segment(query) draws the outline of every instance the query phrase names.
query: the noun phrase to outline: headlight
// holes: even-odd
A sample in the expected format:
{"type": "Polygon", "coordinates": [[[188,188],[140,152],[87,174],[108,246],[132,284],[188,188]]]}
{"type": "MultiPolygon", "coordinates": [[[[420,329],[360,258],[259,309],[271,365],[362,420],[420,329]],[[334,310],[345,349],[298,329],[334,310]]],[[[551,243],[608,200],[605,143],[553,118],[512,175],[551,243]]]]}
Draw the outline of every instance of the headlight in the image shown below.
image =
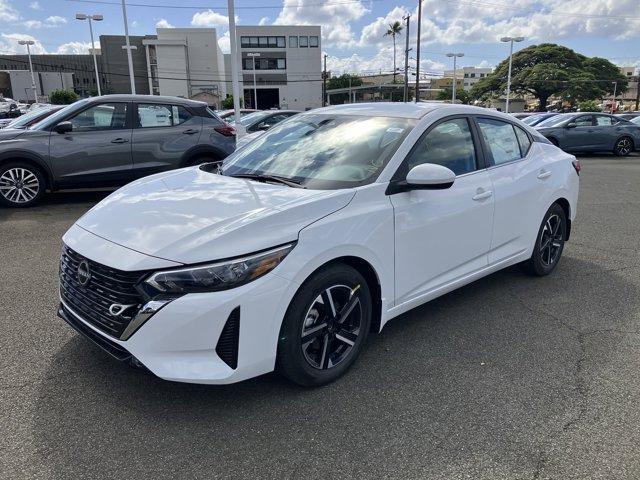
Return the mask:
{"type": "Polygon", "coordinates": [[[157,294],[181,294],[218,291],[234,288],[252,281],[264,275],[275,268],[293,248],[296,243],[291,243],[273,249],[242,257],[220,262],[186,268],[156,272],[144,281],[142,287],[148,294],[149,287],[157,294]]]}

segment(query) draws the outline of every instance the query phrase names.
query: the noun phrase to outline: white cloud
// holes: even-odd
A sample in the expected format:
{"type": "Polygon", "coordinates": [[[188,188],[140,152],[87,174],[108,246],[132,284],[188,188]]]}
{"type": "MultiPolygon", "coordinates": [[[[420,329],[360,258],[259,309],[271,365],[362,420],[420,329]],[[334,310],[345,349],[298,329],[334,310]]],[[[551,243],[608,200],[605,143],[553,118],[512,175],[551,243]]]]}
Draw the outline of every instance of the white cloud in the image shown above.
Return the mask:
{"type": "Polygon", "coordinates": [[[213,11],[211,9],[204,11],[195,13],[192,18],[191,23],[192,26],[205,27],[209,27],[224,26],[228,25],[229,21],[228,17],[213,11]]]}
{"type": "MultiPolygon", "coordinates": [[[[392,46],[380,48],[377,54],[371,57],[364,57],[356,53],[347,57],[327,56],[327,68],[334,75],[339,75],[345,73],[372,74],[386,73],[388,74],[393,73],[392,62],[392,46]]],[[[421,72],[441,72],[446,67],[440,62],[426,58],[420,61],[421,67],[421,72]]],[[[404,69],[404,57],[398,59],[397,67],[401,73],[404,69]]],[[[410,62],[410,67],[415,67],[415,61],[410,62]]]]}
{"type": "Polygon", "coordinates": [[[69,42],[59,46],[55,52],[55,53],[60,54],[86,54],[90,52],[91,47],[91,43],[81,42],[69,42]]]}
{"type": "MultiPolygon", "coordinates": [[[[391,40],[390,38],[384,36],[389,28],[389,25],[397,21],[404,25],[403,17],[410,13],[407,9],[399,7],[395,7],[383,17],[379,17],[373,22],[363,27],[361,34],[359,43],[362,45],[376,45],[383,44],[387,45],[391,40]]],[[[405,33],[403,26],[402,37],[405,33]]],[[[399,39],[397,36],[396,40],[398,43],[399,39]]]]}
{"type": "Polygon", "coordinates": [[[23,24],[26,28],[31,29],[37,29],[42,27],[42,22],[38,20],[28,20],[23,22],[23,24]]]}
{"type": "Polygon", "coordinates": [[[29,8],[33,9],[34,10],[41,10],[41,7],[38,1],[34,1],[29,4],[29,8]]]}
{"type": "Polygon", "coordinates": [[[0,0],[0,21],[7,22],[13,22],[19,20],[19,12],[10,5],[8,0],[0,0]]]}
{"type": "Polygon", "coordinates": [[[258,24],[259,25],[261,26],[268,25],[269,19],[269,17],[265,17],[267,16],[261,18],[258,24]]]}
{"type": "Polygon", "coordinates": [[[224,54],[230,53],[230,36],[229,31],[226,31],[218,40],[218,44],[221,50],[224,54]]]}
{"type": "Polygon", "coordinates": [[[27,52],[26,46],[17,44],[19,40],[31,40],[36,43],[29,48],[32,54],[41,54],[46,53],[46,51],[42,44],[33,36],[26,34],[0,34],[0,51],[7,54],[26,54],[27,52]]]}
{"type": "Polygon", "coordinates": [[[284,5],[273,25],[318,25],[322,26],[323,45],[334,46],[341,48],[350,48],[357,44],[352,31],[350,22],[360,19],[369,11],[360,0],[352,3],[342,2],[319,6],[316,0],[284,0],[284,5]]]}
{"type": "Polygon", "coordinates": [[[131,25],[134,29],[135,28],[139,26],[139,22],[137,20],[133,20],[131,23],[131,25]]]}
{"type": "Polygon", "coordinates": [[[162,18],[158,20],[155,25],[156,28],[175,28],[174,26],[165,19],[163,18],[162,18]]]}
{"type": "Polygon", "coordinates": [[[53,26],[54,25],[60,25],[65,24],[67,23],[67,19],[63,17],[55,15],[54,16],[50,16],[44,21],[48,24],[53,26]]]}

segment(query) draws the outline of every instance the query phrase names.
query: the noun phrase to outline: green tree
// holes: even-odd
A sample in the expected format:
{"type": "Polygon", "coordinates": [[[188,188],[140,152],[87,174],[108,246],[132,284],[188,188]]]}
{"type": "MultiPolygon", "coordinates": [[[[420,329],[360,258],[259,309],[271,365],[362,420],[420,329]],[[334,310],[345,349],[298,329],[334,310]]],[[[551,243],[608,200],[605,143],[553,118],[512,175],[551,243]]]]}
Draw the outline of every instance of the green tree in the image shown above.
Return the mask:
{"type": "MultiPolygon", "coordinates": [[[[542,44],[531,46],[521,50],[513,55],[512,82],[511,89],[514,94],[530,94],[537,98],[539,111],[545,110],[549,97],[556,95],[568,100],[572,103],[598,98],[611,93],[617,81],[617,92],[626,92],[628,82],[615,65],[605,59],[595,57],[589,58],[566,47],[554,44],[542,44]]],[[[471,93],[473,98],[485,99],[492,96],[502,95],[507,87],[508,57],[498,65],[492,74],[484,78],[474,86],[471,93]]]]}
{"type": "MultiPolygon", "coordinates": [[[[224,109],[233,109],[234,107],[233,101],[233,97],[232,95],[228,95],[225,99],[222,100],[221,104],[221,108],[224,109]]],[[[242,109],[243,104],[243,100],[241,97],[240,102],[240,106],[242,109]]]]}
{"type": "Polygon", "coordinates": [[[580,111],[585,112],[597,112],[601,111],[601,109],[597,103],[593,100],[590,100],[586,101],[580,102],[579,107],[580,111]]]}
{"type": "Polygon", "coordinates": [[[58,105],[70,104],[76,102],[78,98],[77,94],[70,90],[58,89],[52,91],[49,96],[50,103],[58,105]]]}
{"type": "MultiPolygon", "coordinates": [[[[456,92],[456,100],[461,102],[464,104],[469,104],[472,100],[471,96],[469,92],[463,89],[458,89],[457,87],[456,92]]],[[[437,100],[450,101],[452,98],[452,87],[446,87],[439,91],[436,97],[437,100]]]]}
{"type": "MultiPolygon", "coordinates": [[[[349,74],[343,74],[339,76],[329,78],[327,82],[327,91],[334,89],[338,89],[361,86],[363,82],[361,78],[357,76],[349,74]]],[[[344,103],[350,101],[348,93],[331,94],[331,103],[344,103]]]]}
{"type": "Polygon", "coordinates": [[[389,24],[389,28],[383,36],[391,36],[393,41],[393,83],[396,84],[396,76],[397,72],[396,67],[396,36],[401,35],[403,27],[399,20],[389,24]]]}

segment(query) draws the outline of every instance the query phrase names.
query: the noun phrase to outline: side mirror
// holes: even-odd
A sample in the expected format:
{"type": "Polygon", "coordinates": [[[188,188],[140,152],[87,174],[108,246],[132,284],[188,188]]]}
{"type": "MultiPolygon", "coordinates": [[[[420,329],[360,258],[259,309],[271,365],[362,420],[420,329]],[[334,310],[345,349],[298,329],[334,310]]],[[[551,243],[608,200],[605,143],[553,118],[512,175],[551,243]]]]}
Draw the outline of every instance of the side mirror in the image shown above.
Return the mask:
{"type": "Polygon", "coordinates": [[[64,121],[59,123],[54,127],[54,131],[60,134],[65,134],[71,132],[73,129],[73,124],[68,121],[64,121]]]}
{"type": "Polygon", "coordinates": [[[578,127],[576,126],[578,125],[574,122],[569,122],[565,127],[569,129],[574,128],[578,127]]]}
{"type": "Polygon", "coordinates": [[[406,180],[397,182],[392,182],[387,189],[387,194],[391,194],[414,190],[437,190],[450,188],[453,184],[455,180],[455,173],[448,168],[440,165],[425,163],[412,168],[407,175],[406,180]]]}

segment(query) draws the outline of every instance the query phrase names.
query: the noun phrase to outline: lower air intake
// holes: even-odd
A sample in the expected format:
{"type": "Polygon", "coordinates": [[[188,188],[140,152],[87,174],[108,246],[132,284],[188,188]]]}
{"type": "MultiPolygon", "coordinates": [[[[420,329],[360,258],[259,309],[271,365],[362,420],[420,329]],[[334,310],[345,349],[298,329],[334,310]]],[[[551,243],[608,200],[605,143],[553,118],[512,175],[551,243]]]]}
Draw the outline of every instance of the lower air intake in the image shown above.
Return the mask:
{"type": "Polygon", "coordinates": [[[216,347],[216,353],[227,365],[233,369],[237,369],[238,359],[239,327],[240,327],[240,307],[236,307],[230,314],[222,331],[216,347]]]}

